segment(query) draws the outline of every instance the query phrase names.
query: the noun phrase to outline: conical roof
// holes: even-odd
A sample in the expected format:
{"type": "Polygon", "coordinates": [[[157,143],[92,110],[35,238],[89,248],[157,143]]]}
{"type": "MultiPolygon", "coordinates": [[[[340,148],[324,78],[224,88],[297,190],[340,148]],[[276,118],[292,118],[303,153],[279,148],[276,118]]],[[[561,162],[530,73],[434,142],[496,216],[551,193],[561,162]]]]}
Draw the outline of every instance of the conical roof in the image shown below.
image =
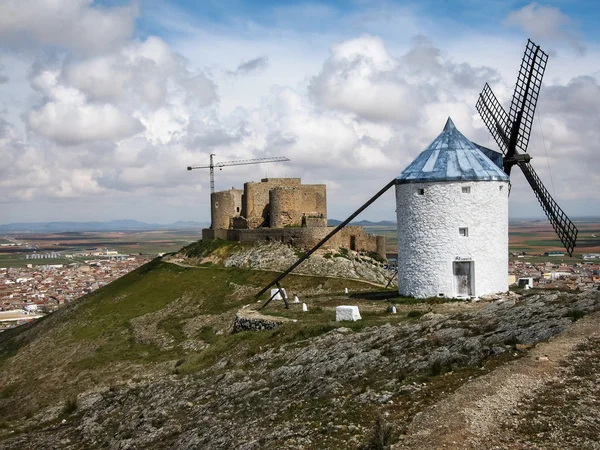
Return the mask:
{"type": "Polygon", "coordinates": [[[487,156],[473,143],[457,130],[452,121],[449,117],[442,132],[397,178],[397,184],[444,181],[508,181],[510,177],[487,156]]]}

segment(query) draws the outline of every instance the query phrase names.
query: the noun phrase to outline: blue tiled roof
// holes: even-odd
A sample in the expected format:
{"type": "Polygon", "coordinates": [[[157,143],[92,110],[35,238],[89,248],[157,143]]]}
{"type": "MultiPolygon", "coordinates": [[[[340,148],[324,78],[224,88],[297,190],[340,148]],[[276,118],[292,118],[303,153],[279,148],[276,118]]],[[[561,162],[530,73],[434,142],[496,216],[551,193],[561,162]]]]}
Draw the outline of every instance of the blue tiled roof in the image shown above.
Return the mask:
{"type": "Polygon", "coordinates": [[[443,181],[508,181],[509,178],[502,169],[502,155],[489,149],[474,144],[458,131],[449,117],[443,131],[396,179],[398,184],[409,183],[443,181]]]}

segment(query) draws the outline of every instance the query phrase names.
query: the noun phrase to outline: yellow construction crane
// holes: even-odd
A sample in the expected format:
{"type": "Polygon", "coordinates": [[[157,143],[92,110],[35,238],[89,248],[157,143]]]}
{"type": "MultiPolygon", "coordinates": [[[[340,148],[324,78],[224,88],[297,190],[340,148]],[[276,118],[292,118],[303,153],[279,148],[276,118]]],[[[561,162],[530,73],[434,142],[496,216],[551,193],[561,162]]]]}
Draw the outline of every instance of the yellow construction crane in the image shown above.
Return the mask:
{"type": "Polygon", "coordinates": [[[210,156],[210,164],[201,166],[188,166],[187,169],[189,171],[199,169],[210,168],[210,182],[211,194],[215,192],[214,185],[214,168],[217,167],[222,169],[222,167],[255,164],[268,163],[290,161],[287,157],[275,157],[255,159],[233,161],[229,161],[214,163],[213,157],[216,155],[212,154],[210,156]]]}

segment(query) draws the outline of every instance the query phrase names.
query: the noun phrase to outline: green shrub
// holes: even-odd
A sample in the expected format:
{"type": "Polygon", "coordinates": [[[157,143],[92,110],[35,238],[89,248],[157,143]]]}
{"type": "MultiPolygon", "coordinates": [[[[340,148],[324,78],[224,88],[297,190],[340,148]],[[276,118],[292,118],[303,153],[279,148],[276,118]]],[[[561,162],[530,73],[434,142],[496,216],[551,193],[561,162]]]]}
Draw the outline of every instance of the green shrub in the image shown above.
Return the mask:
{"type": "Polygon", "coordinates": [[[65,402],[65,404],[63,408],[63,413],[67,414],[71,414],[75,412],[78,408],[78,404],[77,395],[70,395],[65,402]]]}
{"type": "Polygon", "coordinates": [[[416,310],[412,310],[407,313],[407,318],[416,319],[422,317],[425,313],[422,311],[416,310]]]}
{"type": "Polygon", "coordinates": [[[201,258],[206,256],[218,249],[218,248],[231,246],[237,243],[233,242],[220,239],[214,239],[212,240],[200,240],[182,248],[181,253],[186,256],[190,258],[201,258]]]}
{"type": "Polygon", "coordinates": [[[301,250],[295,247],[293,247],[293,249],[295,256],[299,259],[305,255],[305,253],[301,250]]]}
{"type": "Polygon", "coordinates": [[[385,263],[384,264],[388,262],[387,259],[383,257],[376,252],[372,251],[369,251],[367,254],[369,257],[381,263],[385,263]]]}
{"type": "Polygon", "coordinates": [[[583,311],[574,309],[570,309],[565,313],[564,317],[570,318],[573,322],[574,322],[580,319],[586,315],[583,311]]]}
{"type": "Polygon", "coordinates": [[[347,248],[341,247],[340,246],[337,253],[332,256],[335,257],[339,257],[349,259],[349,251],[347,248]]]}
{"type": "Polygon", "coordinates": [[[367,442],[359,446],[359,450],[386,450],[390,448],[393,440],[393,427],[383,416],[379,411],[376,416],[371,434],[367,442]]]}
{"type": "Polygon", "coordinates": [[[431,366],[429,370],[430,375],[433,376],[437,376],[441,374],[443,370],[443,366],[441,362],[437,359],[431,366]]]}

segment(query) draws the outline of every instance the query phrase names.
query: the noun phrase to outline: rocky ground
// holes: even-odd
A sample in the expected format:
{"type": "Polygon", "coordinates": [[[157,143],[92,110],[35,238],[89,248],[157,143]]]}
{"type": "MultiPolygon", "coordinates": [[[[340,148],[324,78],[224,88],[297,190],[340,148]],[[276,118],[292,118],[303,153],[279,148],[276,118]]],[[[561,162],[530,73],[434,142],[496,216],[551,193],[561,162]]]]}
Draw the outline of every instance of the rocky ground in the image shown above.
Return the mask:
{"type": "MultiPolygon", "coordinates": [[[[587,339],[598,318],[584,319],[574,325],[593,323],[592,327],[583,327],[573,351],[565,351],[555,375],[540,374],[540,383],[511,384],[512,364],[529,356],[544,357],[535,346],[568,331],[575,321],[600,309],[600,292],[546,293],[521,297],[513,295],[491,302],[415,305],[402,320],[364,328],[349,325],[275,346],[266,344],[243,355],[222,350],[207,367],[193,374],[182,374],[175,370],[172,375],[87,391],[26,417],[4,424],[0,432],[0,447],[8,449],[36,448],[189,449],[301,449],[384,448],[395,443],[398,448],[435,448],[444,445],[450,448],[545,448],[550,439],[555,448],[596,448],[598,434],[597,369],[598,337],[587,339]],[[469,440],[469,436],[456,432],[461,422],[444,422],[449,416],[489,405],[490,410],[506,401],[506,413],[488,416],[505,422],[511,437],[489,432],[493,440],[469,440]],[[483,386],[496,397],[467,398],[465,392],[475,392],[483,386]],[[516,389],[522,389],[524,396],[504,397],[516,389]],[[486,380],[504,369],[507,373],[486,384],[486,380]],[[574,439],[573,422],[583,434],[574,439]],[[436,429],[435,438],[422,430],[436,429]],[[446,411],[445,419],[434,411],[446,411]],[[563,406],[553,408],[550,400],[563,406]]],[[[286,336],[286,325],[267,332],[274,339],[286,336]]]]}
{"type": "MultiPolygon", "coordinates": [[[[336,251],[321,250],[312,255],[297,268],[293,273],[340,278],[360,279],[384,286],[392,279],[390,286],[397,286],[397,277],[393,277],[394,272],[384,268],[385,262],[381,260],[377,260],[366,254],[360,254],[343,248],[336,251]]],[[[214,252],[205,258],[190,258],[181,253],[170,257],[171,261],[196,265],[205,263],[221,264],[225,267],[241,267],[254,269],[283,271],[290,267],[302,254],[299,250],[278,242],[271,243],[258,243],[253,246],[241,246],[229,252],[224,253],[214,252]]]]}
{"type": "Polygon", "coordinates": [[[495,370],[459,388],[451,395],[415,416],[399,443],[393,446],[393,450],[410,449],[450,448],[471,449],[594,449],[599,448],[600,427],[598,394],[600,343],[600,331],[598,324],[600,313],[596,312],[579,321],[562,334],[537,345],[520,358],[509,362],[495,370]]]}

